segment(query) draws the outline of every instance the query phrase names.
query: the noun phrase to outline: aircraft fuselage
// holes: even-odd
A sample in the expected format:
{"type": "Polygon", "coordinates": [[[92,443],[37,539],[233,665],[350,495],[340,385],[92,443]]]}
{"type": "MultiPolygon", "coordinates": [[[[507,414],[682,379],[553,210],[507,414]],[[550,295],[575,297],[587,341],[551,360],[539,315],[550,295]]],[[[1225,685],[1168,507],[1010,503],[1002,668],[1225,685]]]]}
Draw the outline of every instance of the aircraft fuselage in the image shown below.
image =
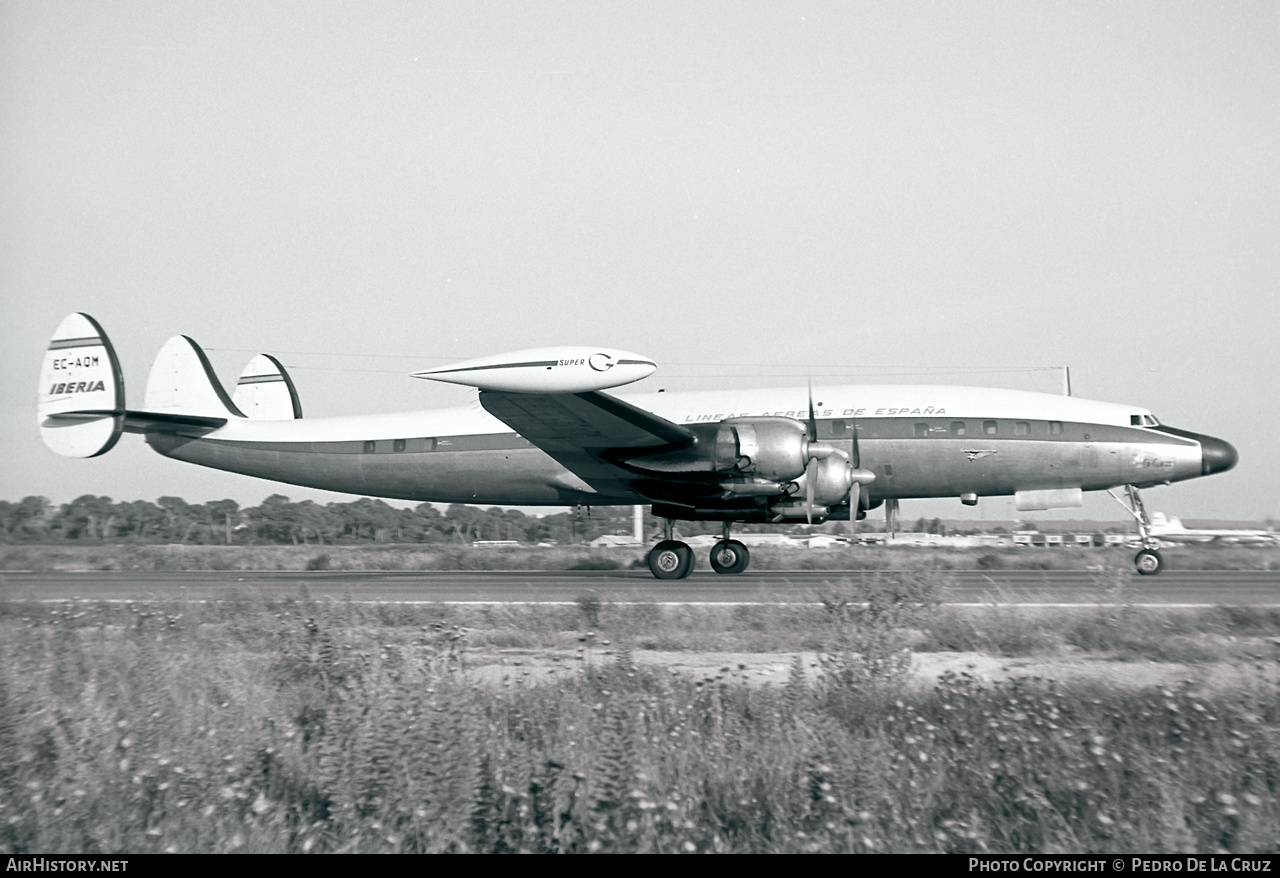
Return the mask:
{"type": "MultiPolygon", "coordinates": [[[[1121,485],[1145,487],[1189,479],[1231,467],[1235,450],[1211,437],[1158,427],[1145,409],[1076,398],[986,388],[887,386],[815,388],[817,438],[851,454],[856,425],[863,465],[876,475],[868,490],[870,506],[881,500],[969,495],[994,496],[1055,489],[1101,490],[1121,485]]],[[[599,493],[536,446],[478,407],[366,417],[277,421],[235,420],[209,433],[155,432],[146,439],[161,454],[192,463],[307,487],[408,500],[513,505],[605,505],[649,502],[637,492],[599,493]]],[[[808,417],[806,388],[737,392],[626,394],[618,397],[681,424],[713,423],[731,417],[808,417]]]]}

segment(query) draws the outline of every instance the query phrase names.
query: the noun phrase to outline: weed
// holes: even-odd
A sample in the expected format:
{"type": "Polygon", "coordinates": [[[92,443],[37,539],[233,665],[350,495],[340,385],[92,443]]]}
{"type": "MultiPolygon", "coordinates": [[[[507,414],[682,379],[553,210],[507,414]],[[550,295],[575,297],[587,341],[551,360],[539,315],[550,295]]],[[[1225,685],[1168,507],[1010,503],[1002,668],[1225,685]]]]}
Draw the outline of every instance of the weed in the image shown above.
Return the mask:
{"type": "MultiPolygon", "coordinates": [[[[0,851],[155,852],[517,852],[977,852],[1270,851],[1280,845],[1280,692],[1264,688],[1212,695],[1183,687],[1116,690],[1035,680],[989,683],[954,673],[930,688],[902,685],[892,658],[916,630],[936,639],[946,624],[977,643],[1000,639],[995,628],[1032,617],[976,611],[947,621],[916,574],[885,571],[830,586],[820,607],[744,613],[723,608],[611,608],[605,621],[617,655],[542,684],[477,685],[465,662],[471,643],[523,633],[532,643],[577,644],[583,608],[542,612],[504,608],[380,607],[299,597],[275,601],[244,591],[217,603],[0,604],[0,851]],[[621,639],[658,634],[705,645],[735,638],[793,638],[808,630],[839,663],[807,668],[797,657],[784,687],[749,687],[732,666],[699,680],[647,669],[621,639]]],[[[1080,613],[1040,622],[1059,631],[1078,628],[1111,648],[1131,622],[1143,643],[1159,636],[1191,637],[1198,625],[1274,634],[1277,620],[1266,612],[1138,615],[1108,616],[1080,613]]]]}
{"type": "Polygon", "coordinates": [[[595,629],[600,627],[600,615],[603,604],[598,593],[588,590],[577,597],[575,602],[585,627],[589,629],[595,629]]]}

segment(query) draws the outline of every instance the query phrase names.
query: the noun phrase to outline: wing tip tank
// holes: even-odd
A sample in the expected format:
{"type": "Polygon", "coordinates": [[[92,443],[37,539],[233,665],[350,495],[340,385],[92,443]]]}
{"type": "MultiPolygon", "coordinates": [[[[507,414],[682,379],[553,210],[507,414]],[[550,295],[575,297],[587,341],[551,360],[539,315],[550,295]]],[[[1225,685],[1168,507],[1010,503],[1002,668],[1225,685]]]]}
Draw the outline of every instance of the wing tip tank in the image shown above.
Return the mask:
{"type": "Polygon", "coordinates": [[[581,393],[606,389],[632,383],[651,375],[658,366],[649,358],[623,351],[593,347],[564,347],[527,350],[479,358],[413,373],[412,377],[476,387],[482,390],[523,393],[581,393]]]}

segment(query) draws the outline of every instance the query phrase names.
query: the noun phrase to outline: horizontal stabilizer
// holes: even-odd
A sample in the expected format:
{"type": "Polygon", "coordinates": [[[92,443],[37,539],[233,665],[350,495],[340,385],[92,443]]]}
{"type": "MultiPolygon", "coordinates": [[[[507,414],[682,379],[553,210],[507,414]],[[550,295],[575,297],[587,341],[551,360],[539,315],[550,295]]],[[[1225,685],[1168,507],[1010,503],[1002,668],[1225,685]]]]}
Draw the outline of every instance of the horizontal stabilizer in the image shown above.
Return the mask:
{"type": "Polygon", "coordinates": [[[174,432],[180,430],[185,433],[196,431],[208,432],[225,425],[229,418],[210,417],[129,410],[124,413],[124,431],[134,433],[174,432]]]}
{"type": "Polygon", "coordinates": [[[123,412],[86,410],[47,415],[41,422],[41,428],[62,428],[99,421],[109,418],[122,417],[124,432],[141,433],[201,430],[209,431],[225,425],[228,419],[127,410],[123,412]]]}
{"type": "Polygon", "coordinates": [[[145,409],[147,414],[164,414],[216,418],[245,417],[226,393],[203,350],[188,336],[175,336],[167,341],[157,354],[148,379],[145,400],[145,409]]]}
{"type": "Polygon", "coordinates": [[[246,417],[256,420],[285,420],[302,418],[302,410],[296,389],[285,367],[275,357],[265,354],[257,354],[245,367],[237,383],[232,399],[234,404],[246,417]]]}
{"type": "Polygon", "coordinates": [[[86,458],[103,454],[115,445],[123,429],[124,390],[122,372],[114,350],[102,327],[88,314],[74,313],[63,320],[55,331],[43,359],[37,403],[37,420],[43,441],[52,450],[64,456],[86,458]]]}

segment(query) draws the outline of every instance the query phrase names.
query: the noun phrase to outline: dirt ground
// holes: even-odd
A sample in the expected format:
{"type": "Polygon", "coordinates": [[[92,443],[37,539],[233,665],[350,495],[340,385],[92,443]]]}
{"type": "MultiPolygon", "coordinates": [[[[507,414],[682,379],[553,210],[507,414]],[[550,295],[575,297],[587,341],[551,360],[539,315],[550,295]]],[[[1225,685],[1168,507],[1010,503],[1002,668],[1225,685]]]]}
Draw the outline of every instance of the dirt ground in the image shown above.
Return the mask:
{"type": "MultiPolygon", "coordinates": [[[[1161,685],[1214,689],[1280,685],[1280,646],[1260,639],[1257,654],[1275,654],[1271,659],[1235,663],[1215,662],[1189,664],[1147,661],[1116,661],[1100,656],[1003,658],[977,653],[914,653],[910,677],[919,685],[928,685],[947,672],[966,673],[989,682],[1019,677],[1051,679],[1066,683],[1090,681],[1137,688],[1161,685]]],[[[704,681],[737,680],[756,686],[786,684],[797,653],[811,679],[818,676],[818,656],[813,652],[789,653],[677,652],[635,651],[632,658],[639,667],[667,669],[670,673],[704,681]]],[[[466,656],[467,675],[478,682],[489,684],[542,683],[577,674],[583,667],[603,665],[617,660],[613,649],[597,649],[580,653],[569,650],[531,650],[509,649],[476,651],[466,656]]]]}

